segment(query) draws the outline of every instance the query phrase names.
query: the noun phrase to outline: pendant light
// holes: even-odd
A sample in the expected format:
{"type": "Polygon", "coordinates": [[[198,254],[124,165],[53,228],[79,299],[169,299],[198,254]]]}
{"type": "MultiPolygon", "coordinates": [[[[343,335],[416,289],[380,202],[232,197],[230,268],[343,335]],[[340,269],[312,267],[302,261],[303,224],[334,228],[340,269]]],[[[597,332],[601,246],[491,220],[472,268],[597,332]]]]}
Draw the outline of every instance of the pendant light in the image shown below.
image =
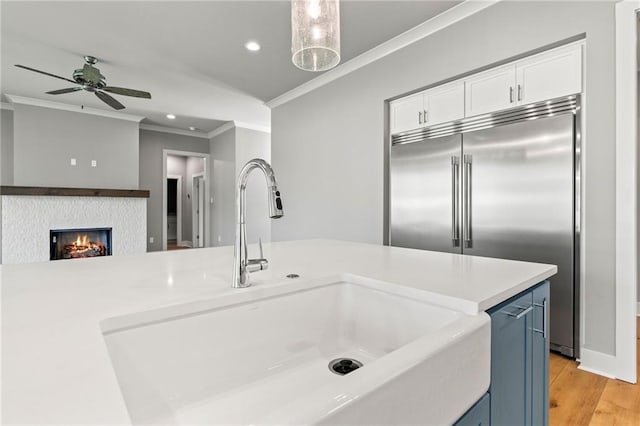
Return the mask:
{"type": "Polygon", "coordinates": [[[326,71],[336,66],[340,61],[340,33],[339,0],[291,0],[292,44],[292,60],[295,66],[305,71],[326,71]]]}

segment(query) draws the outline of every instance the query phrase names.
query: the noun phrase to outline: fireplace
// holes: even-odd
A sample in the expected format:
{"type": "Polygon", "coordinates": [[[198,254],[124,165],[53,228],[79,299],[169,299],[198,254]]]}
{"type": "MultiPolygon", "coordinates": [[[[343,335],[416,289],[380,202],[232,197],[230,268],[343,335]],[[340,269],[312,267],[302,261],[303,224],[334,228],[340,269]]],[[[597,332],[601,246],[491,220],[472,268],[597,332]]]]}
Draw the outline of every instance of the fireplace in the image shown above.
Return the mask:
{"type": "Polygon", "coordinates": [[[112,255],[112,228],[86,228],[82,229],[64,229],[50,230],[50,260],[69,259],[108,256],[112,255]]]}

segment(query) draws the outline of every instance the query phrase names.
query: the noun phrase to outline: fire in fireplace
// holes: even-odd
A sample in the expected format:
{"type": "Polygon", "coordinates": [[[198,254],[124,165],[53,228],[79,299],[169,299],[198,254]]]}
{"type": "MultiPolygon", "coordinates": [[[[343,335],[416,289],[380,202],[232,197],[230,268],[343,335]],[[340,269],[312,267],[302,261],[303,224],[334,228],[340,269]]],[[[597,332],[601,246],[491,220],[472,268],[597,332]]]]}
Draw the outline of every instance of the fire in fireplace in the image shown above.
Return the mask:
{"type": "Polygon", "coordinates": [[[74,229],[50,230],[50,260],[85,258],[89,257],[108,256],[112,254],[111,250],[112,228],[89,228],[85,229],[74,229]]]}

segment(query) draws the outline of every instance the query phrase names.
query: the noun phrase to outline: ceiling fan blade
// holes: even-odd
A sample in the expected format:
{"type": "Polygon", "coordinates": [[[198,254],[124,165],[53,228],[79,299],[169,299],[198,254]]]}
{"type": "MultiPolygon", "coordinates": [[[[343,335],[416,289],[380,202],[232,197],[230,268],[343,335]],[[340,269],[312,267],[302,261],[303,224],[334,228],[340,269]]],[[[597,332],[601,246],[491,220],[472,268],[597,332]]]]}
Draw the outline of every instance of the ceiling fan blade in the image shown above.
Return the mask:
{"type": "Polygon", "coordinates": [[[108,86],[101,89],[103,90],[115,94],[129,96],[142,98],[151,99],[151,94],[148,92],[137,90],[125,88],[108,86]]]}
{"type": "Polygon", "coordinates": [[[53,74],[39,70],[25,66],[16,64],[15,66],[19,68],[20,68],[35,72],[49,76],[63,80],[76,84],[77,83],[73,80],[53,74]]]}
{"type": "Polygon", "coordinates": [[[113,108],[117,110],[120,110],[125,108],[126,107],[109,95],[108,94],[101,91],[94,91],[95,95],[104,102],[113,108]]]}
{"type": "Polygon", "coordinates": [[[46,94],[56,95],[74,92],[77,91],[82,90],[82,87],[72,87],[74,88],[70,88],[55,90],[46,92],[46,94]]]}

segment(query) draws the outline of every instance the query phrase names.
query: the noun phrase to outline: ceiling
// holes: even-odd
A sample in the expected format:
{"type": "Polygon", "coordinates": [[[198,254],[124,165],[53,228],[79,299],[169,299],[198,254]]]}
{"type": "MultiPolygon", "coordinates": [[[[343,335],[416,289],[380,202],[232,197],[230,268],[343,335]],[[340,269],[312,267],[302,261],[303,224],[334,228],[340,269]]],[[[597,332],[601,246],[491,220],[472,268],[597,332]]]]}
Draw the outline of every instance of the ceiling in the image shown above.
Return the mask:
{"type": "MultiPolygon", "coordinates": [[[[299,70],[290,61],[290,1],[75,1],[63,2],[53,1],[31,2],[1,0],[1,59],[2,93],[109,110],[107,106],[90,93],[84,91],[60,95],[47,95],[43,92],[73,86],[63,81],[17,68],[13,64],[20,64],[70,78],[73,70],[82,66],[84,54],[99,58],[98,67],[110,85],[149,91],[154,97],[150,100],[114,96],[127,107],[123,112],[146,117],[143,123],[185,129],[192,125],[203,132],[208,132],[231,120],[262,126],[270,125],[270,110],[264,103],[320,75],[299,70]],[[249,40],[257,40],[263,48],[257,53],[248,52],[243,45],[249,40]],[[176,120],[167,120],[166,113],[176,114],[176,120]]],[[[341,0],[341,64],[460,3],[456,1],[341,0]]]]}

